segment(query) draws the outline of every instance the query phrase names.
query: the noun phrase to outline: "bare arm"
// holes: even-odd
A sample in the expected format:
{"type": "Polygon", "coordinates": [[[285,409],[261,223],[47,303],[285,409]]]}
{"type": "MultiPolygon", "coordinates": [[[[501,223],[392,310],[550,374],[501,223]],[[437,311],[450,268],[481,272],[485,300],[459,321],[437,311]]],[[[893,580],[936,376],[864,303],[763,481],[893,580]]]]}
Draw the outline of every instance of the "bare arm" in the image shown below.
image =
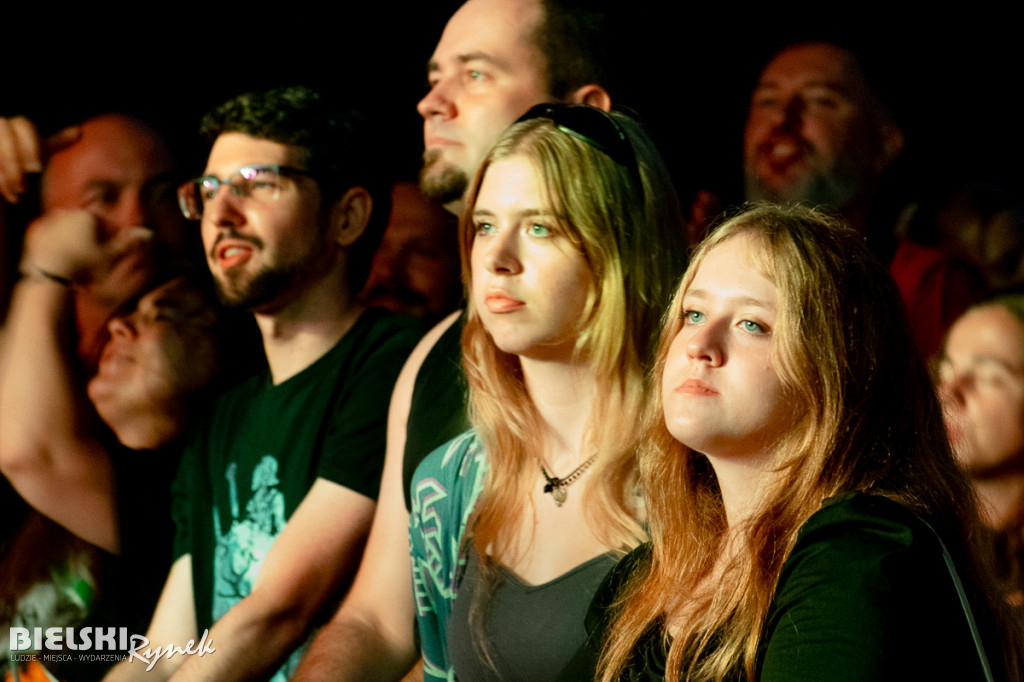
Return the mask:
{"type": "Polygon", "coordinates": [[[114,478],[110,458],[89,432],[83,399],[72,377],[70,348],[67,339],[71,313],[71,294],[65,286],[43,279],[29,279],[17,284],[9,317],[0,375],[0,469],[27,502],[44,514],[82,538],[112,552],[119,551],[117,521],[114,497],[114,478]]]}
{"type": "Polygon", "coordinates": [[[177,681],[206,680],[221,682],[232,680],[266,679],[303,640],[313,619],[327,601],[353,572],[373,515],[374,501],[327,479],[318,479],[291,518],[269,552],[250,593],[226,613],[209,632],[209,640],[217,653],[189,657],[173,679],[177,681]]]}
{"type": "MultiPolygon", "coordinates": [[[[193,592],[191,555],[183,555],[173,564],[146,635],[147,643],[133,639],[131,645],[136,648],[137,656],[145,656],[147,649],[155,650],[173,643],[183,646],[189,641],[197,639],[197,628],[193,592]]],[[[105,682],[133,682],[144,678],[148,682],[162,682],[168,679],[185,660],[181,654],[169,657],[130,658],[116,665],[104,678],[105,682]],[[146,671],[150,661],[156,663],[151,671],[146,671]]]]}
{"type": "Polygon", "coordinates": [[[423,682],[424,678],[424,673],[422,659],[420,659],[416,665],[403,677],[401,682],[423,682]]]}
{"type": "Polygon", "coordinates": [[[89,542],[116,553],[120,547],[114,491],[114,476],[109,456],[91,433],[88,404],[82,388],[75,380],[73,365],[73,288],[52,277],[73,280],[107,257],[107,251],[97,243],[95,218],[83,211],[50,213],[34,223],[27,237],[23,267],[30,274],[15,287],[0,367],[0,468],[18,491],[32,506],[89,542]]]}
{"type": "Polygon", "coordinates": [[[322,630],[293,677],[293,682],[311,682],[317,680],[399,680],[418,659],[414,636],[415,608],[413,599],[408,537],[409,516],[404,501],[402,473],[407,421],[415,378],[425,357],[438,338],[457,319],[457,313],[448,317],[426,335],[413,351],[399,375],[389,408],[386,455],[378,506],[364,557],[351,590],[332,620],[322,630]]]}

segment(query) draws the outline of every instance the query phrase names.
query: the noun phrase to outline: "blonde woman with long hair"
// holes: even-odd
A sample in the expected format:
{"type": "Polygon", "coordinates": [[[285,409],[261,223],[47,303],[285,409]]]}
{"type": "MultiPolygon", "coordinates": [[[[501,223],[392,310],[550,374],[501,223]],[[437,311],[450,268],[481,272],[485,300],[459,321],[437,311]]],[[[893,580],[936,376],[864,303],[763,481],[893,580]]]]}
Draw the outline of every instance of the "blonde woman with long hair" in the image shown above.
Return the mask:
{"type": "Polygon", "coordinates": [[[955,466],[928,373],[915,350],[894,285],[864,245],[863,237],[835,219],[808,208],[758,205],[724,222],[697,250],[671,306],[659,346],[640,466],[652,542],[625,558],[600,591],[593,626],[593,648],[601,648],[597,680],[760,680],[1019,679],[1019,639],[1001,615],[1001,598],[974,551],[977,518],[970,487],[955,466]]]}
{"type": "Polygon", "coordinates": [[[684,262],[684,228],[669,178],[649,139],[633,119],[584,106],[540,105],[506,131],[484,161],[471,191],[460,230],[464,281],[468,292],[468,316],[462,342],[470,396],[472,430],[426,458],[413,479],[411,534],[414,581],[426,679],[552,680],[584,639],[583,616],[595,589],[620,554],[645,540],[635,472],[635,427],[644,398],[643,379],[651,361],[660,317],[684,262]]]}

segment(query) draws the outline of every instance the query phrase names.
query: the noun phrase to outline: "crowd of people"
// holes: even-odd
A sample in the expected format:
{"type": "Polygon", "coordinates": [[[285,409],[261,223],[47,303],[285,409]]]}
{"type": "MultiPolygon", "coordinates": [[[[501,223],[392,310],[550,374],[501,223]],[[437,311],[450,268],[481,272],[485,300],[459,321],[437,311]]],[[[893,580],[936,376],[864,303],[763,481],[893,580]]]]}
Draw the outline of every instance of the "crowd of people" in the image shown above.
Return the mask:
{"type": "Polygon", "coordinates": [[[807,42],[784,46],[764,66],[752,90],[741,142],[744,203],[733,205],[704,188],[681,191],[640,111],[624,110],[611,45],[620,26],[596,4],[574,0],[468,0],[450,17],[428,62],[419,178],[380,155],[382,128],[365,106],[299,85],[248,91],[218,105],[196,123],[207,152],[195,178],[154,125],[130,113],[105,112],[43,136],[25,116],[0,117],[0,210],[3,325],[0,340],[0,505],[9,520],[0,534],[0,652],[5,680],[613,680],[1022,679],[1024,658],[1024,220],[1012,186],[979,181],[925,202],[894,192],[889,173],[904,151],[907,133],[858,53],[837,43],[807,42]],[[81,656],[73,632],[115,627],[143,636],[97,659],[81,656]],[[54,629],[64,636],[25,648],[15,632],[54,629]]]}

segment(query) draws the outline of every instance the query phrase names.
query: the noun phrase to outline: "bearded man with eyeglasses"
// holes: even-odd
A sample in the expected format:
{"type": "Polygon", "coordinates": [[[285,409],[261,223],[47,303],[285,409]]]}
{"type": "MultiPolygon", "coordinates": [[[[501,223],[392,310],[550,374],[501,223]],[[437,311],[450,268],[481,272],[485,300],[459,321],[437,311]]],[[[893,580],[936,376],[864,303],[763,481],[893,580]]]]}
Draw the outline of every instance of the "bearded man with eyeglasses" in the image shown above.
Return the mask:
{"type": "Polygon", "coordinates": [[[357,563],[373,515],[382,462],[387,404],[397,373],[420,333],[384,310],[366,310],[356,299],[387,216],[388,183],[378,179],[367,135],[356,117],[341,113],[308,88],[288,88],[239,96],[208,114],[200,129],[213,144],[203,176],[182,185],[177,195],[185,217],[200,220],[206,259],[223,302],[252,312],[262,335],[268,369],[224,394],[190,436],[175,483],[176,557],[148,633],[149,647],[177,646],[198,652],[161,658],[150,673],[139,660],[121,663],[107,679],[286,679],[299,658],[291,653],[303,643],[326,605],[345,587],[357,563]],[[190,640],[210,645],[186,647],[190,640]]]}

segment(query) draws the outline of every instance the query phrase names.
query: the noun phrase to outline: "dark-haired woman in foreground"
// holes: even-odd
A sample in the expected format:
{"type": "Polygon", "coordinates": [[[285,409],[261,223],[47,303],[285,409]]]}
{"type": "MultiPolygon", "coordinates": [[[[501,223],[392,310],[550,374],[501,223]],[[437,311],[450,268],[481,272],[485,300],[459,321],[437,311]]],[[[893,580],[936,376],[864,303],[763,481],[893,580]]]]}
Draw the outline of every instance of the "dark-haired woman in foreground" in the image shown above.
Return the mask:
{"type": "Polygon", "coordinates": [[[626,558],[607,581],[592,615],[595,642],[603,642],[596,679],[783,680],[987,679],[1019,679],[1020,637],[1002,617],[1001,598],[973,551],[977,523],[973,495],[952,458],[930,379],[914,348],[894,286],[855,232],[815,210],[761,205],[749,209],[720,226],[699,248],[676,295],[661,341],[655,375],[661,381],[650,411],[640,465],[652,541],[626,558]]]}

